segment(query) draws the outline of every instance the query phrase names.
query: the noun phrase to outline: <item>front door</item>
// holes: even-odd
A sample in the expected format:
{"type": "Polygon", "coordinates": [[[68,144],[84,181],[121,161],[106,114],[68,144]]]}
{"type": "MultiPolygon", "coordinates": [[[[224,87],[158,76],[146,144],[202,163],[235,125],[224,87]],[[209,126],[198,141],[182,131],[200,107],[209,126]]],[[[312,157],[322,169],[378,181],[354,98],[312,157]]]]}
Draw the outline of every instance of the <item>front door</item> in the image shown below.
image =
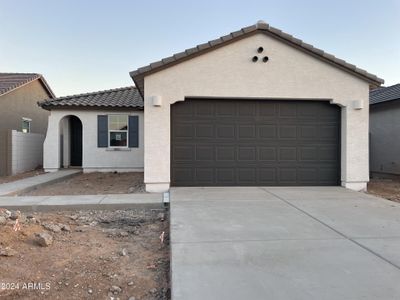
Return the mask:
{"type": "Polygon", "coordinates": [[[70,165],[73,166],[82,166],[82,124],[78,117],[74,117],[76,116],[71,116],[70,119],[70,134],[71,132],[70,139],[70,165]]]}

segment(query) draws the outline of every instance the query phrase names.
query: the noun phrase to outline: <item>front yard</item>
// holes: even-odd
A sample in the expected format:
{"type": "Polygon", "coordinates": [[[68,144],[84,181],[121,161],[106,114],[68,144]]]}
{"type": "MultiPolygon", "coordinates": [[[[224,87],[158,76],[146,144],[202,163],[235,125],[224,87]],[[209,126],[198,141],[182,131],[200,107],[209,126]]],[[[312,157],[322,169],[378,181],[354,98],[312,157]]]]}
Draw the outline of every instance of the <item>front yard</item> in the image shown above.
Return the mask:
{"type": "Polygon", "coordinates": [[[49,213],[29,213],[20,215],[21,230],[15,232],[12,226],[16,223],[12,219],[16,212],[10,217],[10,212],[3,209],[0,213],[3,217],[0,227],[0,299],[82,299],[169,299],[169,260],[168,219],[163,210],[130,210],[104,211],[99,210],[49,213]],[[41,240],[36,234],[46,232],[54,241],[47,246],[40,245],[41,240]],[[37,289],[29,288],[29,284],[36,284],[37,289]]]}
{"type": "Polygon", "coordinates": [[[139,172],[125,172],[121,173],[115,172],[94,172],[92,173],[83,173],[57,183],[49,184],[28,192],[21,194],[21,196],[42,196],[65,195],[85,195],[108,194],[144,193],[145,189],[143,181],[143,173],[139,172]]]}
{"type": "Polygon", "coordinates": [[[44,174],[44,170],[42,169],[38,169],[30,171],[14,175],[6,176],[0,176],[0,184],[8,183],[11,182],[27,178],[39,175],[44,174]]]}

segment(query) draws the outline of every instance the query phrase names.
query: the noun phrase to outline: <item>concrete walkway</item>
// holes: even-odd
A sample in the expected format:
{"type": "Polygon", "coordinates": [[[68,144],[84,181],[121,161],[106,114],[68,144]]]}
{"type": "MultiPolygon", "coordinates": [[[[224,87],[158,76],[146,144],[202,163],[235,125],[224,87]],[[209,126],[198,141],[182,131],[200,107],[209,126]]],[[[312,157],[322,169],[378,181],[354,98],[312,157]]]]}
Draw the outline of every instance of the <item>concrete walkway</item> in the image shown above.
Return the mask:
{"type": "Polygon", "coordinates": [[[315,188],[237,188],[174,188],[171,192],[171,244],[172,300],[201,299],[216,300],[271,299],[294,300],[381,299],[400,299],[400,204],[337,187],[315,188]]]}
{"type": "Polygon", "coordinates": [[[82,172],[78,169],[69,169],[67,170],[62,170],[55,172],[46,173],[41,175],[34,176],[19,180],[7,183],[0,184],[0,196],[14,195],[31,190],[34,188],[47,184],[57,182],[66,179],[82,172]]]}
{"type": "Polygon", "coordinates": [[[163,205],[162,198],[162,194],[150,193],[144,193],[142,194],[121,194],[99,195],[75,195],[53,196],[33,196],[11,197],[0,197],[0,208],[17,209],[27,211],[41,211],[62,210],[85,209],[117,209],[128,208],[133,206],[137,207],[141,206],[146,207],[160,207],[163,205]]]}

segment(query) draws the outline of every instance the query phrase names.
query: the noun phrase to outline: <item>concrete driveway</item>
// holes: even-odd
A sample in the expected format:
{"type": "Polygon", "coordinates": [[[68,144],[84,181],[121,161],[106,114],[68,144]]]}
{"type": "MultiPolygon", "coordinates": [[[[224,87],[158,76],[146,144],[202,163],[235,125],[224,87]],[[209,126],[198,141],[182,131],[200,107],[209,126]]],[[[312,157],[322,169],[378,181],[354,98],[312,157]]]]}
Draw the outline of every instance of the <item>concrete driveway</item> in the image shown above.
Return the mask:
{"type": "Polygon", "coordinates": [[[172,300],[253,299],[302,299],[306,300],[343,299],[400,299],[400,204],[337,187],[253,188],[234,187],[230,188],[173,188],[171,194],[172,300]]]}

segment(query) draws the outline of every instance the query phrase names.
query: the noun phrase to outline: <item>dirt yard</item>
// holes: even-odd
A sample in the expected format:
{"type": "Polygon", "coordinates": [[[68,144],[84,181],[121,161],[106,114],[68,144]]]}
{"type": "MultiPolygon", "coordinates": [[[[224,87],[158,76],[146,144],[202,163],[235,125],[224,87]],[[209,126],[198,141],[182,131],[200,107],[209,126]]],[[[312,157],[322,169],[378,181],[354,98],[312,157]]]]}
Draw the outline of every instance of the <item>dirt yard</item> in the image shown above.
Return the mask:
{"type": "Polygon", "coordinates": [[[93,211],[24,214],[19,217],[18,212],[0,211],[0,299],[124,299],[138,300],[155,299],[170,299],[169,282],[169,263],[168,218],[163,210],[141,210],[93,211]],[[21,231],[12,231],[16,216],[21,220],[21,231]],[[41,237],[37,236],[41,232],[41,237]]]}
{"type": "Polygon", "coordinates": [[[368,193],[391,200],[391,201],[400,202],[400,179],[371,179],[371,180],[368,184],[368,193]]]}
{"type": "Polygon", "coordinates": [[[75,176],[64,181],[44,186],[29,192],[23,194],[21,195],[41,196],[64,195],[84,195],[109,194],[145,193],[145,189],[143,181],[143,173],[139,172],[113,173],[93,172],[95,173],[83,173],[75,176]]]}
{"type": "Polygon", "coordinates": [[[6,183],[22,179],[39,175],[44,173],[44,170],[42,169],[38,169],[34,170],[22,173],[16,175],[8,176],[1,176],[0,179],[0,184],[6,183]]]}

